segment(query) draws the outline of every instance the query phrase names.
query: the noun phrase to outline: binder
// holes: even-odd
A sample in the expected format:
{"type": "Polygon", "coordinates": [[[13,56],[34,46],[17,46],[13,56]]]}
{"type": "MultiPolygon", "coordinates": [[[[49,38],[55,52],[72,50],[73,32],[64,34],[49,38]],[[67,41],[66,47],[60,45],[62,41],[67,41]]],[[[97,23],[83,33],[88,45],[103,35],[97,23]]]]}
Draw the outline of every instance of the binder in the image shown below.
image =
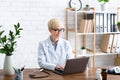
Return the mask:
{"type": "Polygon", "coordinates": [[[87,20],[86,19],[82,19],[80,22],[80,33],[86,33],[87,24],[87,20]]]}
{"type": "Polygon", "coordinates": [[[116,53],[120,53],[120,34],[117,34],[117,39],[116,44],[117,42],[116,46],[116,50],[115,48],[116,53]]]}
{"type": "Polygon", "coordinates": [[[83,18],[80,23],[80,33],[87,33],[92,32],[93,28],[93,23],[92,22],[94,21],[92,21],[94,17],[93,13],[84,13],[83,16],[83,18]]]}
{"type": "Polygon", "coordinates": [[[113,14],[110,14],[110,32],[113,32],[113,14]]]}
{"type": "Polygon", "coordinates": [[[80,23],[80,33],[88,33],[93,32],[93,29],[94,25],[93,27],[93,21],[92,20],[82,19],[80,23]]]}
{"type": "Polygon", "coordinates": [[[111,13],[110,16],[110,31],[112,32],[116,32],[117,31],[116,24],[117,20],[116,15],[115,13],[111,13]]]}
{"type": "Polygon", "coordinates": [[[92,20],[87,20],[87,29],[86,27],[87,31],[85,31],[89,33],[93,32],[93,25],[94,27],[93,22],[92,20]]]}
{"type": "Polygon", "coordinates": [[[110,53],[111,51],[111,53],[115,53],[116,46],[117,38],[117,34],[113,34],[113,39],[111,49],[110,53]]]}
{"type": "Polygon", "coordinates": [[[93,32],[94,30],[94,25],[93,20],[90,20],[89,23],[90,23],[89,32],[93,32]]]}
{"type": "Polygon", "coordinates": [[[107,32],[107,13],[104,13],[104,19],[102,20],[104,20],[103,24],[104,26],[103,31],[106,32],[107,32]]]}
{"type": "Polygon", "coordinates": [[[116,32],[117,30],[116,21],[117,23],[116,14],[113,14],[113,32],[116,32]]]}
{"type": "Polygon", "coordinates": [[[112,44],[113,39],[113,35],[111,34],[104,34],[102,38],[102,41],[100,47],[101,51],[105,52],[110,53],[112,44]]]}
{"type": "Polygon", "coordinates": [[[86,32],[87,33],[89,33],[91,28],[91,25],[90,20],[87,20],[86,32]]]}
{"type": "Polygon", "coordinates": [[[96,13],[96,33],[99,33],[100,23],[99,25],[100,21],[99,18],[100,20],[100,13],[96,13]]]}
{"type": "Polygon", "coordinates": [[[99,31],[100,33],[105,31],[103,31],[104,26],[103,22],[104,24],[104,13],[100,13],[100,22],[99,20],[100,24],[100,28],[99,31]]]}
{"type": "Polygon", "coordinates": [[[107,13],[107,32],[111,32],[111,29],[110,22],[111,24],[110,19],[110,13],[107,13]]]}

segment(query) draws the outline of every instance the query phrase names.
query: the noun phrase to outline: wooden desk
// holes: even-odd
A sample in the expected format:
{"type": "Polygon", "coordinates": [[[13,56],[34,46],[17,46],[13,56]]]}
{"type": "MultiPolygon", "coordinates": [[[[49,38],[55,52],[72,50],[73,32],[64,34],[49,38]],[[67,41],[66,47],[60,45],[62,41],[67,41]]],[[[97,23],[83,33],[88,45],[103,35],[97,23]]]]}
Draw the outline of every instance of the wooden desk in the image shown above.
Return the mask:
{"type": "MultiPolygon", "coordinates": [[[[50,77],[44,78],[33,79],[29,77],[29,74],[35,70],[37,69],[26,69],[25,68],[24,73],[23,77],[24,75],[24,80],[95,80],[95,75],[96,69],[88,70],[87,70],[83,73],[78,73],[74,74],[64,75],[64,76],[56,74],[50,71],[47,71],[51,74],[50,77]]],[[[2,72],[2,70],[0,70],[0,80],[14,80],[14,76],[4,76],[2,72]]],[[[107,77],[108,79],[106,80],[120,80],[120,75],[108,75],[107,77]]]]}

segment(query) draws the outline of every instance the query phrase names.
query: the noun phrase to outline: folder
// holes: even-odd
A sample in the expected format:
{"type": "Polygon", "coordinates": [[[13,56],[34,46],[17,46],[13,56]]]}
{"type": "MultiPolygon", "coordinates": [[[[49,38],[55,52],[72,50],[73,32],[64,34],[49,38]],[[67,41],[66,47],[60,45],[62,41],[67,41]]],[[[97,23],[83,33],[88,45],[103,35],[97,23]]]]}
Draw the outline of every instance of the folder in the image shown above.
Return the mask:
{"type": "Polygon", "coordinates": [[[107,13],[104,13],[104,20],[103,18],[104,22],[103,24],[104,26],[103,31],[106,32],[107,32],[107,13]]]}
{"type": "Polygon", "coordinates": [[[93,32],[93,28],[94,24],[93,26],[93,20],[87,20],[86,32],[89,33],[93,32]]]}
{"type": "Polygon", "coordinates": [[[87,20],[87,22],[86,31],[84,32],[89,33],[90,32],[91,26],[90,20],[87,20]]]}
{"type": "Polygon", "coordinates": [[[80,33],[86,33],[87,24],[87,20],[86,19],[82,19],[80,22],[80,33]]]}
{"type": "Polygon", "coordinates": [[[96,13],[96,33],[99,33],[100,23],[100,19],[99,21],[100,17],[100,13],[96,13]]]}
{"type": "Polygon", "coordinates": [[[111,34],[104,34],[102,38],[102,41],[100,47],[101,51],[105,52],[110,53],[112,44],[113,39],[113,35],[111,34]]]}
{"type": "Polygon", "coordinates": [[[111,29],[110,22],[111,24],[110,19],[110,13],[107,13],[107,32],[111,32],[111,29]]]}
{"type": "Polygon", "coordinates": [[[117,22],[116,14],[113,14],[113,32],[116,32],[117,30],[116,22],[117,22]]]}
{"type": "Polygon", "coordinates": [[[116,46],[116,50],[115,48],[116,53],[120,53],[120,34],[117,34],[117,39],[116,44],[117,42],[116,46]]]}
{"type": "Polygon", "coordinates": [[[103,30],[104,26],[103,22],[104,24],[104,13],[100,13],[100,27],[99,31],[100,33],[105,32],[103,30]]]}
{"type": "Polygon", "coordinates": [[[117,38],[117,34],[113,34],[113,39],[111,49],[110,53],[111,51],[111,53],[115,53],[116,46],[117,38]]]}
{"type": "Polygon", "coordinates": [[[89,32],[94,32],[94,24],[93,20],[90,20],[90,27],[89,32]]]}
{"type": "Polygon", "coordinates": [[[113,14],[110,14],[110,32],[113,32],[113,14]]]}

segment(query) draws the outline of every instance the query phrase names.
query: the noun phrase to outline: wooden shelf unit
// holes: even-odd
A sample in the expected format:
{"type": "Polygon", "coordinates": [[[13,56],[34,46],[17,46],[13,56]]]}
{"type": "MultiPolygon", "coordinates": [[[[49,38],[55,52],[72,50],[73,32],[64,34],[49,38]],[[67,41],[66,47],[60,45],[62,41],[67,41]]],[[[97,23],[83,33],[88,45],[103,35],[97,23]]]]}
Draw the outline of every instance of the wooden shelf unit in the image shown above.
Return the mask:
{"type": "MultiPolygon", "coordinates": [[[[86,54],[86,56],[92,56],[93,61],[92,59],[93,63],[92,61],[93,64],[93,67],[96,67],[96,56],[103,55],[113,55],[111,54],[101,53],[100,54],[96,52],[96,35],[99,34],[101,35],[106,34],[120,34],[120,32],[108,32],[100,33],[96,33],[96,15],[95,17],[96,12],[94,8],[90,8],[92,9],[89,11],[83,11],[85,10],[81,11],[77,11],[75,8],[66,8],[66,38],[68,41],[68,35],[69,37],[68,33],[70,32],[74,33],[74,48],[73,52],[75,53],[75,57],[77,57],[78,54],[77,45],[78,36],[82,36],[83,38],[82,37],[83,41],[83,46],[87,47],[86,46],[86,36],[88,35],[92,35],[93,49],[94,50],[86,49],[91,52],[89,53],[91,54],[86,54]],[[80,13],[93,13],[93,17],[94,17],[92,21],[93,21],[93,27],[94,25],[93,32],[89,33],[81,33],[79,32],[77,24],[78,24],[77,21],[77,14],[80,13]],[[68,20],[69,16],[69,13],[70,11],[74,13],[74,18],[73,23],[74,21],[74,27],[73,28],[69,28],[69,23],[68,25],[69,18],[68,20]]],[[[120,10],[120,6],[117,10],[118,12],[116,12],[117,14],[117,20],[118,22],[119,12],[118,9],[119,10],[120,10]]],[[[103,12],[105,11],[101,12],[102,13],[110,13],[108,12],[103,12]]],[[[113,54],[114,56],[116,53],[113,54]]]]}
{"type": "MultiPolygon", "coordinates": [[[[77,57],[78,53],[77,48],[77,44],[78,36],[81,35],[83,36],[83,46],[87,47],[86,46],[86,35],[92,34],[93,36],[93,43],[95,43],[95,36],[94,31],[95,33],[95,29],[94,27],[93,33],[86,33],[88,34],[84,33],[80,33],[77,28],[78,28],[77,25],[77,13],[93,13],[94,19],[93,17],[93,21],[92,19],[93,23],[95,23],[95,9],[93,8],[90,9],[93,11],[84,11],[86,10],[82,11],[78,11],[74,8],[66,8],[66,38],[68,41],[68,32],[74,32],[74,44],[75,42],[74,46],[75,50],[74,48],[75,57],[77,57]],[[68,18],[69,16],[68,15],[69,11],[73,11],[74,13],[74,28],[73,29],[69,29],[68,24],[68,18]]],[[[93,66],[95,66],[95,44],[93,44],[93,50],[89,50],[89,49],[87,50],[92,51],[93,55],[93,64],[94,62],[93,66]]],[[[94,25],[95,27],[95,24],[94,25]]]]}

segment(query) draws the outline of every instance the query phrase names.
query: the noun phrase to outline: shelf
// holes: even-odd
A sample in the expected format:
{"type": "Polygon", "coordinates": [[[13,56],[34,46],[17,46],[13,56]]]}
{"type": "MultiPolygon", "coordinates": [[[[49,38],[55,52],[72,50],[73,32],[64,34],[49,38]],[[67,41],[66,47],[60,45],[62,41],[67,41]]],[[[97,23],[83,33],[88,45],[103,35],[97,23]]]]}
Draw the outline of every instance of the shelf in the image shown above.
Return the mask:
{"type": "MultiPolygon", "coordinates": [[[[112,14],[116,14],[118,12],[116,11],[97,11],[96,9],[95,13],[107,13],[105,14],[109,13],[112,14]]],[[[76,13],[89,13],[87,14],[91,13],[94,13],[94,10],[87,11],[83,10],[79,10],[81,11],[76,11],[76,13]]],[[[74,7],[73,9],[71,8],[72,9],[67,12],[74,13],[75,11],[74,7]]],[[[69,9],[70,9],[70,8],[66,8],[69,9]]]]}
{"type": "MultiPolygon", "coordinates": [[[[120,34],[120,32],[107,32],[95,33],[81,33],[78,31],[77,30],[77,35],[90,35],[97,34],[95,35],[104,34],[120,34]]],[[[72,32],[76,32],[75,31],[74,29],[68,29],[68,31],[72,32]]]]}
{"type": "Polygon", "coordinates": [[[105,53],[101,52],[97,53],[97,51],[95,55],[98,56],[99,56],[103,55],[101,56],[106,55],[115,55],[119,53],[105,53]]]}
{"type": "Polygon", "coordinates": [[[118,12],[116,11],[96,11],[96,13],[105,13],[108,14],[106,13],[115,14],[118,12]]]}
{"type": "MultiPolygon", "coordinates": [[[[75,13],[87,13],[90,14],[95,12],[92,11],[78,11],[75,13]]],[[[69,11],[67,12],[73,13],[76,11],[69,11]]]]}
{"type": "Polygon", "coordinates": [[[105,53],[101,52],[97,53],[97,51],[94,55],[92,52],[87,52],[87,54],[83,55],[82,54],[78,54],[77,57],[81,57],[85,56],[89,57],[98,56],[104,56],[107,55],[105,56],[112,55],[120,54],[120,53],[105,53]]]}
{"type": "Polygon", "coordinates": [[[68,8],[66,9],[70,11],[67,12],[73,12],[82,13],[80,12],[87,13],[94,13],[94,8],[90,8],[93,9],[89,11],[83,10],[78,11],[74,8],[68,8]]]}
{"type": "Polygon", "coordinates": [[[91,34],[95,34],[95,35],[99,34],[97,35],[102,34],[120,34],[120,32],[104,32],[102,33],[77,33],[78,35],[87,34],[85,35],[91,34]]]}
{"type": "Polygon", "coordinates": [[[120,32],[103,32],[101,33],[94,33],[97,34],[120,34],[120,32]]]}

